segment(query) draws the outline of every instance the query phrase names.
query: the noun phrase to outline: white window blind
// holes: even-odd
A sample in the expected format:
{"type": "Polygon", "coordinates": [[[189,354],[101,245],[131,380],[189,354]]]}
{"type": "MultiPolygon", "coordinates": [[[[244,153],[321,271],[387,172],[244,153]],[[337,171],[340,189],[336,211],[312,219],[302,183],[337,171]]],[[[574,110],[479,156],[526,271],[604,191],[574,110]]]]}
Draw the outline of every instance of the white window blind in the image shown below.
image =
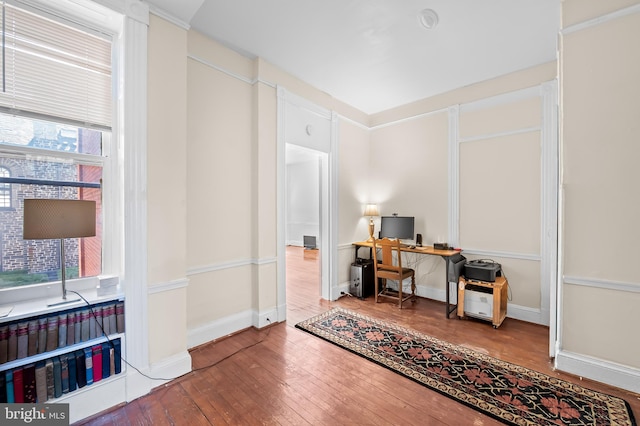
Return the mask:
{"type": "Polygon", "coordinates": [[[0,109],[5,112],[66,122],[83,127],[110,129],[112,112],[111,101],[111,40],[44,17],[6,3],[3,7],[2,49],[2,86],[0,92],[0,109]]]}

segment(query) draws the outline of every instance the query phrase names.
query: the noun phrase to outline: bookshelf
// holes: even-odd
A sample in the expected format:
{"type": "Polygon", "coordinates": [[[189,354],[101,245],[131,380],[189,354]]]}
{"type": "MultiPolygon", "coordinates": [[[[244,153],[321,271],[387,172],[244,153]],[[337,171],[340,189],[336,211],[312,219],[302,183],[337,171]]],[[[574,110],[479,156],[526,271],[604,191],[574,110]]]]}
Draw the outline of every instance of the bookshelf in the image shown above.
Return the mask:
{"type": "Polygon", "coordinates": [[[33,403],[69,401],[93,388],[105,388],[118,381],[123,375],[125,367],[122,357],[124,349],[124,295],[113,294],[105,297],[90,296],[84,301],[70,304],[64,308],[50,309],[38,309],[38,300],[16,305],[8,315],[0,319],[0,385],[5,388],[5,392],[0,392],[0,402],[33,403]]]}

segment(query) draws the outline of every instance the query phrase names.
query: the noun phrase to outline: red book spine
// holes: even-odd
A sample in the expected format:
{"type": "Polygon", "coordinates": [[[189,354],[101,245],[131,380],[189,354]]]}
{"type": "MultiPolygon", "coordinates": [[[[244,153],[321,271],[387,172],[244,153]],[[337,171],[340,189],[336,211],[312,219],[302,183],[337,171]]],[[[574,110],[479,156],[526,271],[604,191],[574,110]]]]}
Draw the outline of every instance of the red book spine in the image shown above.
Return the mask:
{"type": "Polygon", "coordinates": [[[93,375],[93,381],[96,382],[102,379],[102,345],[96,345],[92,347],[92,353],[93,375]]]}
{"type": "Polygon", "coordinates": [[[14,401],[17,403],[24,403],[24,387],[23,372],[23,368],[18,368],[13,371],[14,389],[14,401]]]}

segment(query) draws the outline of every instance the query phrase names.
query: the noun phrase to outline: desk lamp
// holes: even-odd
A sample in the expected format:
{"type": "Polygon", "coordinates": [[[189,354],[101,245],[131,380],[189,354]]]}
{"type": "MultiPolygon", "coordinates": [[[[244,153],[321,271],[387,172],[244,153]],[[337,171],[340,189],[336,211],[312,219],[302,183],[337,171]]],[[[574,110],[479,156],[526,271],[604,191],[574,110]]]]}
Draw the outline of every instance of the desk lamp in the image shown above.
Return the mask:
{"type": "Polygon", "coordinates": [[[370,217],[370,221],[368,227],[369,233],[369,237],[368,241],[373,241],[374,237],[374,226],[373,217],[375,216],[379,216],[378,208],[376,204],[367,204],[363,215],[365,216],[369,216],[370,217]]]}
{"type": "Polygon", "coordinates": [[[24,199],[23,239],[27,240],[46,239],[60,239],[60,253],[62,298],[49,301],[48,306],[70,303],[81,300],[77,297],[67,298],[64,244],[64,238],[78,238],[96,236],[96,201],[80,200],[41,199],[24,199]]]}

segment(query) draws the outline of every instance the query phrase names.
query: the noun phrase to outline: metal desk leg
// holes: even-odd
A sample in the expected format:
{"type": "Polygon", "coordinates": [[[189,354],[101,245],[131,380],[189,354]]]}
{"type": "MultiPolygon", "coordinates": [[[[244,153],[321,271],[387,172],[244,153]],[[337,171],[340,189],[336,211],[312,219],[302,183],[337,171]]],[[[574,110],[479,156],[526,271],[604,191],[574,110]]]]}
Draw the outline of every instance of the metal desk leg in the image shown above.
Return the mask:
{"type": "Polygon", "coordinates": [[[457,310],[457,298],[456,300],[456,304],[452,305],[450,301],[450,284],[448,280],[448,273],[450,266],[450,258],[447,256],[443,256],[445,263],[445,274],[446,296],[446,318],[449,319],[451,313],[457,310]]]}

